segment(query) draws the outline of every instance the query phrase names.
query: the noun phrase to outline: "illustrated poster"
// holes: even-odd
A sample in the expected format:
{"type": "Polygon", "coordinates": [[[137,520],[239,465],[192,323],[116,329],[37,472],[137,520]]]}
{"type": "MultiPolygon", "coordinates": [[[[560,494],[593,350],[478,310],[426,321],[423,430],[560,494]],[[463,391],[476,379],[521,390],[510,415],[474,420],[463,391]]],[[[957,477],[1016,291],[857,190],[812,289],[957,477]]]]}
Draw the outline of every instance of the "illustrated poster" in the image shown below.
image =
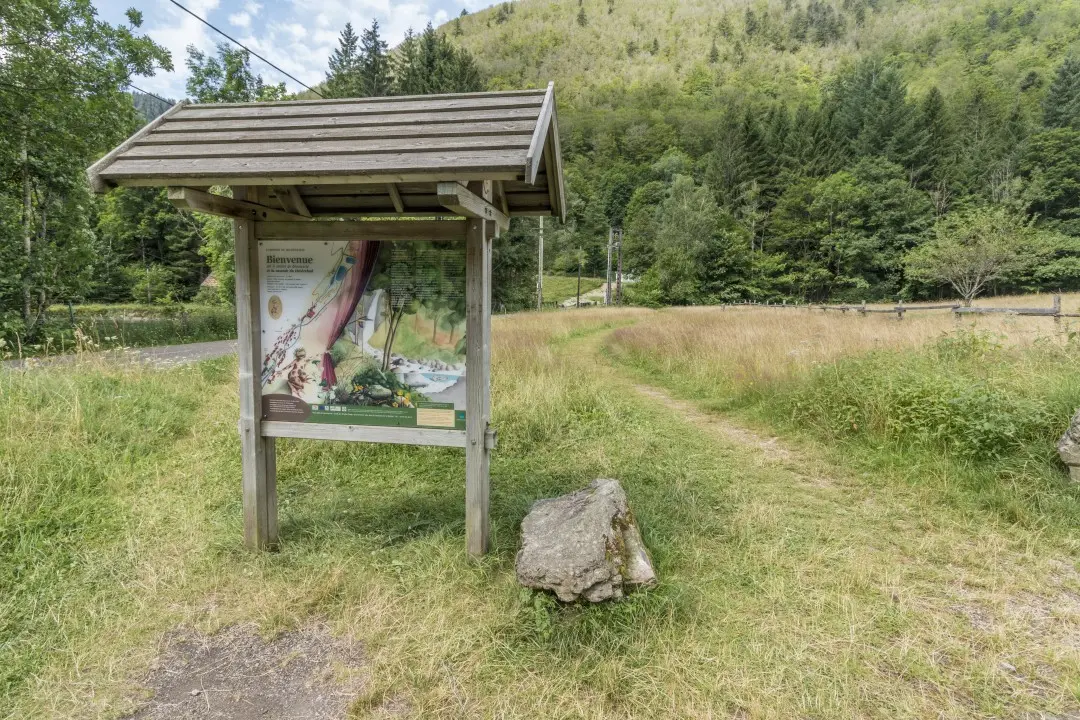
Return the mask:
{"type": "Polygon", "coordinates": [[[261,373],[263,418],[276,421],[461,429],[465,428],[465,242],[417,242],[268,240],[259,242],[261,324],[264,362],[261,373]]]}

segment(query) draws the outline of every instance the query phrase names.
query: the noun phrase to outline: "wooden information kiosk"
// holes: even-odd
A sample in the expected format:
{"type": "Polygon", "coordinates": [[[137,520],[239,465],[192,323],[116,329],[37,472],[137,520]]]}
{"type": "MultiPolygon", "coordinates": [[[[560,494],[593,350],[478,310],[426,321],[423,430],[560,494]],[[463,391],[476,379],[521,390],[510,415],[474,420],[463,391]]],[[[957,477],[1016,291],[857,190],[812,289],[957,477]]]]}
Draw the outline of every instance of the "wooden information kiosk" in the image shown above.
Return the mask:
{"type": "Polygon", "coordinates": [[[461,447],[466,453],[466,535],[468,552],[478,556],[488,549],[489,455],[497,440],[490,423],[491,240],[516,216],[566,215],[553,83],[547,89],[450,95],[234,104],[177,104],[87,170],[96,193],[118,186],[167,186],[170,200],[181,208],[234,219],[245,544],[254,549],[272,549],[278,544],[275,439],[279,437],[461,447]],[[439,346],[429,357],[408,357],[392,352],[402,316],[411,311],[422,314],[439,346]]]}

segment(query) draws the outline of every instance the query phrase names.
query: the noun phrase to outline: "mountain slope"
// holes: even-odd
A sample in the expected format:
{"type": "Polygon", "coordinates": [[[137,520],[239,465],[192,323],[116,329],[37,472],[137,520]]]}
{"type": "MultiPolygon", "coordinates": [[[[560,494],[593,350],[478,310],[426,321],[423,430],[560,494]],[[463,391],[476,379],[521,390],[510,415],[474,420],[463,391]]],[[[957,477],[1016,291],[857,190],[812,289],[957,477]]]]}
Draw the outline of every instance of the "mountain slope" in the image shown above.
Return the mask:
{"type": "Polygon", "coordinates": [[[562,104],[601,106],[624,90],[656,88],[678,89],[689,95],[737,94],[750,90],[783,100],[814,99],[823,81],[845,63],[874,53],[898,62],[915,94],[937,85],[947,96],[980,76],[1001,87],[1031,89],[1046,83],[1062,56],[1080,47],[1080,2],[1076,0],[996,0],[988,3],[971,0],[666,0],[644,3],[627,0],[520,0],[455,19],[443,26],[444,32],[475,55],[495,88],[538,86],[555,79],[562,104]]]}

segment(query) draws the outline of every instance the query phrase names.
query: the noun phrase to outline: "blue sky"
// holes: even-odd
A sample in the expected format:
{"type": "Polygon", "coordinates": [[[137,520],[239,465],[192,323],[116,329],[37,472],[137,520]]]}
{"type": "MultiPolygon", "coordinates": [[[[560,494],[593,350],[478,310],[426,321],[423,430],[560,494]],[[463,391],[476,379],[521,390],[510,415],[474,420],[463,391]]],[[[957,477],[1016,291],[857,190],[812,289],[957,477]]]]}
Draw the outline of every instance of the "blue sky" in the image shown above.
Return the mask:
{"type": "MultiPolygon", "coordinates": [[[[459,14],[464,7],[471,12],[491,4],[491,0],[177,0],[182,4],[309,85],[324,79],[327,60],[345,23],[351,21],[357,32],[378,18],[385,39],[393,46],[403,37],[408,28],[421,29],[430,21],[438,25],[459,14]]],[[[126,23],[125,12],[131,6],[143,13],[142,31],[172,52],[174,72],[133,80],[139,87],[167,98],[184,98],[186,48],[189,44],[211,53],[216,43],[228,41],[165,0],[93,0],[102,19],[114,24],[126,23]]],[[[253,68],[269,82],[285,81],[290,90],[301,90],[297,84],[252,57],[253,68]]]]}

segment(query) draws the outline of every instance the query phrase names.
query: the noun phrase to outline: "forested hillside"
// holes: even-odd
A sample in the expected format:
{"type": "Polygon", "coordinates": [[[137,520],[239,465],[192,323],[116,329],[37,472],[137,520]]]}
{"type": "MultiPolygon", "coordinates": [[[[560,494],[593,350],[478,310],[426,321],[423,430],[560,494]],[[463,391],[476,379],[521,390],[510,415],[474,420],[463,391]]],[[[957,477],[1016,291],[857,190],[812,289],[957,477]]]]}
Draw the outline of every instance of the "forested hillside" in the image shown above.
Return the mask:
{"type": "Polygon", "coordinates": [[[1080,35],[1080,4],[1073,2],[1009,2],[858,0],[798,0],[632,3],[621,0],[522,1],[459,17],[442,28],[451,39],[473,52],[493,88],[557,83],[572,210],[569,225],[555,236],[552,270],[572,270],[583,256],[587,273],[603,273],[609,225],[625,226],[625,265],[643,278],[636,298],[660,303],[695,303],[737,298],[874,299],[953,293],[940,271],[911,255],[914,248],[930,244],[933,257],[956,257],[962,238],[999,238],[990,243],[1000,262],[992,284],[996,290],[1069,289],[1080,283],[1078,231],[1080,64],[1070,60],[1080,35]]]}
{"type": "MultiPolygon", "coordinates": [[[[874,300],[964,294],[962,286],[1001,292],[1080,289],[1080,0],[926,0],[734,0],[634,3],[624,0],[521,0],[413,32],[391,49],[372,23],[358,34],[345,26],[320,89],[327,97],[420,94],[556,84],[570,211],[566,226],[548,226],[547,271],[603,276],[609,228],[624,228],[623,265],[634,276],[631,301],[686,304],[745,299],[874,300]]],[[[7,140],[0,148],[0,337],[40,337],[49,304],[65,301],[137,301],[166,303],[192,299],[211,268],[221,282],[210,298],[230,300],[232,252],[228,223],[177,212],[159,190],[119,190],[101,199],[88,194],[83,169],[168,104],[133,90],[131,81],[181,63],[141,33],[138,11],[117,27],[98,21],[90,0],[20,0],[0,5],[0,111],[7,140]]],[[[188,49],[186,94],[196,103],[288,98],[285,85],[252,72],[246,52],[223,45],[211,54],[188,49]]],[[[509,310],[531,305],[536,220],[519,218],[495,247],[495,305],[509,310]]]]}
{"type": "Polygon", "coordinates": [[[572,105],[617,107],[622,92],[678,88],[688,94],[729,94],[737,98],[749,91],[764,97],[793,101],[818,99],[823,84],[840,69],[860,58],[879,55],[897,61],[913,91],[920,94],[936,86],[946,95],[965,89],[972,78],[983,78],[1003,89],[1029,89],[1050,77],[1064,50],[1077,40],[1080,3],[1070,0],[674,0],[642,3],[629,0],[527,0],[497,4],[488,10],[454,19],[443,30],[475,55],[496,88],[559,82],[563,100],[572,105]]]}

